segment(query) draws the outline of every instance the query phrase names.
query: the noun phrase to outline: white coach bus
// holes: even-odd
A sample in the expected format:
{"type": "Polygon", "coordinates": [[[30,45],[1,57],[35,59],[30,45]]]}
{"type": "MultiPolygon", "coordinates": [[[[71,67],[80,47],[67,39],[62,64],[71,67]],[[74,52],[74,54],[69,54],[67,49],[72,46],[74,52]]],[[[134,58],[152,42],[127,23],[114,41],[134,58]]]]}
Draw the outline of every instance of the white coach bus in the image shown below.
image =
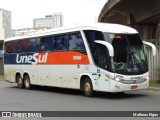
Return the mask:
{"type": "Polygon", "coordinates": [[[68,28],[58,28],[32,34],[20,37],[17,37],[6,39],[4,43],[4,71],[5,81],[17,83],[19,88],[23,88],[30,89],[34,85],[49,86],[65,88],[78,89],[83,89],[85,96],[92,96],[95,91],[112,92],[120,92],[144,89],[148,88],[149,84],[149,75],[147,59],[146,52],[144,46],[144,44],[148,45],[152,47],[153,55],[157,54],[156,53],[156,49],[154,45],[147,42],[143,42],[137,31],[134,29],[126,26],[115,24],[110,24],[98,23],[93,25],[79,26],[68,28]]]}

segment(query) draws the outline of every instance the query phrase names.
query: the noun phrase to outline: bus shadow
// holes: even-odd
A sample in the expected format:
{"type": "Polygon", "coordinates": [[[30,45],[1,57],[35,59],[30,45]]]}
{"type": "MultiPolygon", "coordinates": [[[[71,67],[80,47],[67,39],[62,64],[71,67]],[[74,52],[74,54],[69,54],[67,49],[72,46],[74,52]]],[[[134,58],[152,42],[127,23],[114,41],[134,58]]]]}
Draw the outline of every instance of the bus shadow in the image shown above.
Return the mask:
{"type": "MultiPolygon", "coordinates": [[[[142,92],[132,91],[130,92],[116,93],[100,92],[95,92],[94,96],[90,98],[96,98],[111,99],[116,99],[114,100],[118,99],[116,100],[121,99],[125,99],[136,98],[148,96],[146,94],[142,92]]],[[[81,96],[85,96],[86,97],[83,92],[82,90],[78,90],[65,88],[54,87],[42,86],[36,86],[34,85],[31,90],[38,91],[47,92],[60,94],[69,95],[81,96]]],[[[15,88],[19,89],[17,88],[19,87],[15,86],[11,88],[15,88]]]]}
{"type": "Polygon", "coordinates": [[[114,99],[114,100],[118,99],[116,100],[123,99],[129,99],[142,97],[146,97],[147,95],[146,94],[134,92],[132,92],[134,91],[130,92],[116,93],[110,93],[106,92],[108,93],[104,92],[99,92],[94,96],[97,98],[110,99],[114,99]]]}
{"type": "Polygon", "coordinates": [[[64,88],[55,87],[43,86],[38,86],[34,85],[32,88],[32,90],[41,91],[45,92],[49,92],[54,93],[52,92],[60,94],[65,94],[68,95],[66,94],[71,95],[83,95],[83,91],[79,90],[64,88]]]}
{"type": "MultiPolygon", "coordinates": [[[[94,96],[92,97],[97,98],[112,99],[124,99],[135,98],[148,96],[142,92],[142,93],[135,91],[131,91],[133,92],[126,92],[116,93],[100,92],[95,92],[94,96]]],[[[52,92],[60,94],[76,95],[81,96],[85,96],[82,90],[78,90],[65,88],[52,87],[40,86],[34,86],[32,90],[44,91],[48,92],[52,92]]]]}

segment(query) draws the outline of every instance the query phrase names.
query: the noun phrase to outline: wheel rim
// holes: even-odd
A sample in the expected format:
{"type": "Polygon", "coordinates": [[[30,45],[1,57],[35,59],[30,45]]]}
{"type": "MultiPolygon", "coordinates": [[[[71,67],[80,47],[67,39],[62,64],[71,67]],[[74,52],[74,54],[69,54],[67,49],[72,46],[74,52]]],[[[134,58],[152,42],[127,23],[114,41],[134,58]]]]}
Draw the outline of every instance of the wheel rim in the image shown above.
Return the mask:
{"type": "Polygon", "coordinates": [[[24,85],[23,84],[22,78],[19,78],[18,81],[18,85],[20,88],[24,85]]]}
{"type": "Polygon", "coordinates": [[[86,82],[84,88],[86,93],[90,93],[91,89],[91,85],[87,82],[87,84],[86,82]]]}
{"type": "Polygon", "coordinates": [[[28,78],[25,79],[25,85],[27,89],[30,85],[30,82],[28,78]]]}

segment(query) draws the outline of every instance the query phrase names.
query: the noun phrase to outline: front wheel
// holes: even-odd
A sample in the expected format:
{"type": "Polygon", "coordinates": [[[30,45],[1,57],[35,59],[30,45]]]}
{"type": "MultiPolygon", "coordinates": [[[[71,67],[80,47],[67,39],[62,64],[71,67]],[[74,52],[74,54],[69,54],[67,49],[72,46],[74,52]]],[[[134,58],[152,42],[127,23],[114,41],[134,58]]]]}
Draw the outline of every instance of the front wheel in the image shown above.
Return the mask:
{"type": "Polygon", "coordinates": [[[29,90],[30,88],[31,90],[31,84],[29,75],[25,75],[24,80],[24,84],[25,88],[29,90]]]}
{"type": "Polygon", "coordinates": [[[83,83],[83,90],[85,95],[89,97],[93,96],[94,94],[94,93],[91,80],[89,78],[85,78],[84,82],[83,83]]]}

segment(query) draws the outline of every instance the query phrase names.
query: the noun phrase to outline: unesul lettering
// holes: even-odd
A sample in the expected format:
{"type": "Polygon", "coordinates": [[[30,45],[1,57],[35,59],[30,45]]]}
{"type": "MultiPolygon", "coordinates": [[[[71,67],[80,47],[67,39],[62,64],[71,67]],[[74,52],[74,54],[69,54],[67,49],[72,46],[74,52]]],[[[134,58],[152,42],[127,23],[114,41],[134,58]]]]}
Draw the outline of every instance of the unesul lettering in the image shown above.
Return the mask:
{"type": "Polygon", "coordinates": [[[34,53],[36,54],[30,55],[26,56],[28,55],[20,56],[22,55],[17,54],[16,59],[16,63],[23,63],[28,64],[26,63],[31,64],[44,63],[46,63],[48,55],[48,53],[43,54],[45,55],[41,55],[38,53],[34,53]]]}

